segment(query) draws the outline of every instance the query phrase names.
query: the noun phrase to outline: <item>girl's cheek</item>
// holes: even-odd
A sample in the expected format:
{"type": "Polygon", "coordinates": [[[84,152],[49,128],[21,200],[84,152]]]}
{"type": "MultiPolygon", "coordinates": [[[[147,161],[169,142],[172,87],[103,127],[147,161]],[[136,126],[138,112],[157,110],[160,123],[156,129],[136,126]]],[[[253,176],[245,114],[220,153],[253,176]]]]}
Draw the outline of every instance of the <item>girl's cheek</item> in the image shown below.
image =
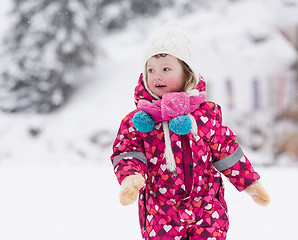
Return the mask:
{"type": "Polygon", "coordinates": [[[183,80],[176,78],[169,78],[168,81],[168,86],[169,86],[174,89],[177,90],[181,90],[181,89],[183,85],[183,80]]]}
{"type": "Polygon", "coordinates": [[[153,84],[152,80],[148,78],[147,83],[148,87],[151,89],[153,85],[153,84]]]}

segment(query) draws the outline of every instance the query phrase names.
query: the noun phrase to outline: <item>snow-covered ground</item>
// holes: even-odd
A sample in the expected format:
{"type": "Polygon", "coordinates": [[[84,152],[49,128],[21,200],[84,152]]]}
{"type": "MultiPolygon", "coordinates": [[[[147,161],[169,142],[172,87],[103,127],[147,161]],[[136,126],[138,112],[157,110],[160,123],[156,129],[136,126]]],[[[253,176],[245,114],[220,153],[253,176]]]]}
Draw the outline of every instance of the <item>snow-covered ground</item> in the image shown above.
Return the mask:
{"type": "MultiPolygon", "coordinates": [[[[79,75],[84,80],[76,95],[65,107],[54,113],[41,115],[27,114],[8,114],[0,113],[0,240],[45,240],[140,239],[136,205],[122,207],[118,200],[119,187],[110,164],[111,144],[122,118],[134,108],[133,93],[139,73],[143,70],[142,55],[144,46],[151,30],[172,19],[173,14],[165,10],[159,17],[150,21],[139,20],[128,26],[124,33],[115,33],[100,39],[100,43],[105,55],[97,60],[97,68],[79,75]]],[[[226,77],[242,80],[235,82],[236,108],[240,113],[252,108],[251,103],[251,96],[248,90],[251,79],[258,74],[263,87],[270,76],[279,74],[295,60],[295,51],[277,31],[275,26],[284,24],[293,14],[277,4],[282,1],[252,0],[221,7],[211,12],[190,13],[177,20],[190,32],[196,44],[200,70],[210,86],[209,98],[223,105],[225,117],[226,96],[222,92],[226,77]],[[256,48],[250,38],[268,38],[256,48]]],[[[266,208],[259,207],[244,193],[238,193],[228,182],[226,184],[231,223],[228,240],[268,239],[277,240],[294,238],[298,212],[297,201],[298,168],[258,168],[263,182],[272,198],[272,204],[266,208]]],[[[256,163],[260,160],[268,163],[272,155],[255,152],[247,155],[256,163]]],[[[4,11],[9,5],[4,4],[0,12],[0,19],[5,23],[4,11]]],[[[270,103],[266,91],[263,97],[264,110],[270,103]]],[[[4,32],[5,24],[1,24],[0,33],[4,32]]],[[[266,116],[272,114],[265,111],[266,116]]],[[[232,129],[237,133],[240,129],[232,129]]]]}
{"type": "MultiPolygon", "coordinates": [[[[102,240],[119,239],[124,240],[141,239],[138,221],[136,204],[126,207],[121,206],[118,200],[119,187],[110,165],[103,166],[1,166],[0,171],[0,240],[90,240],[102,240]]],[[[246,193],[239,193],[230,183],[226,182],[226,196],[229,208],[230,222],[230,228],[227,240],[261,240],[268,239],[272,240],[291,239],[296,239],[296,230],[298,212],[297,201],[298,169],[276,168],[257,169],[262,176],[262,181],[273,199],[268,207],[261,207],[255,204],[246,193]]]]}

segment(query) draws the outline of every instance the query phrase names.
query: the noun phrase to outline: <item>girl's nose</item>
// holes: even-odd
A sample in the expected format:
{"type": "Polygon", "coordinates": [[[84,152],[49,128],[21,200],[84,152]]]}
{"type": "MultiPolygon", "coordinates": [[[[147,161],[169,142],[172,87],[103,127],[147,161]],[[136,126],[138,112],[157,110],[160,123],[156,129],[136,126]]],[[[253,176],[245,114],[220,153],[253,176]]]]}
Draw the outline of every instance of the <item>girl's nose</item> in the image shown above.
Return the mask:
{"type": "Polygon", "coordinates": [[[156,81],[157,80],[162,80],[162,75],[160,73],[156,73],[154,77],[156,81]]]}

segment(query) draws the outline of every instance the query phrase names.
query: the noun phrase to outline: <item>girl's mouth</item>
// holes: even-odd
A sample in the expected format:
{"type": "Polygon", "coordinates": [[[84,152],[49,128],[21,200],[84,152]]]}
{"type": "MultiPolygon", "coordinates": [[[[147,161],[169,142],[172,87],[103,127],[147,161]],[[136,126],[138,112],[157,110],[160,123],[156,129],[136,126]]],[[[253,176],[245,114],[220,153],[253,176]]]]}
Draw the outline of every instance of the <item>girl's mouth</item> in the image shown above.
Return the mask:
{"type": "Polygon", "coordinates": [[[166,85],[156,84],[155,87],[158,88],[162,88],[166,87],[166,85]]]}

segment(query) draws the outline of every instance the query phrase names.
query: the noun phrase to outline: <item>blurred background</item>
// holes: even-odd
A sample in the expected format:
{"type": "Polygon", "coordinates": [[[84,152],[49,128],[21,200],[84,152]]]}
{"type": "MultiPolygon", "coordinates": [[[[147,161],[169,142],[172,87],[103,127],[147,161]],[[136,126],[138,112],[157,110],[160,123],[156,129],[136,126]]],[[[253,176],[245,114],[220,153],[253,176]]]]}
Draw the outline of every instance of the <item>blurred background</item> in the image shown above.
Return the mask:
{"type": "Polygon", "coordinates": [[[192,1],[154,0],[150,1],[136,0],[119,1],[115,0],[42,0],[37,2],[28,0],[5,1],[1,13],[1,26],[0,107],[1,112],[0,137],[0,163],[22,162],[25,164],[31,161],[41,162],[93,162],[108,161],[100,156],[103,148],[110,148],[119,124],[124,115],[134,108],[133,101],[133,90],[144,65],[142,54],[147,41],[154,32],[168,21],[177,20],[192,37],[197,51],[198,66],[207,83],[208,99],[222,105],[224,122],[238,135],[238,140],[242,146],[254,156],[252,160],[257,164],[269,165],[290,164],[298,164],[298,81],[297,58],[298,8],[296,0],[266,0],[252,1],[238,0],[192,1]],[[46,160],[39,156],[47,154],[46,160]]]}
{"type": "MultiPolygon", "coordinates": [[[[0,167],[1,181],[0,192],[7,191],[7,197],[2,199],[2,206],[11,204],[25,188],[19,185],[20,180],[34,187],[27,189],[31,194],[23,205],[18,205],[18,217],[27,215],[20,209],[26,209],[37,196],[35,190],[43,192],[45,188],[34,184],[44,181],[49,191],[60,190],[60,196],[71,199],[77,198],[73,185],[84,183],[81,190],[88,186],[91,196],[103,202],[101,193],[93,195],[106,181],[102,178],[109,178],[113,186],[112,197],[117,194],[118,188],[109,158],[112,152],[111,148],[121,120],[127,113],[135,108],[133,94],[138,78],[144,67],[143,56],[144,48],[152,35],[168,21],[178,21],[193,40],[198,60],[198,67],[207,84],[207,98],[223,107],[223,120],[235,133],[247,156],[260,171],[264,171],[270,181],[278,181],[275,176],[291,174],[288,187],[292,186],[298,167],[298,0],[149,0],[6,0],[1,2],[0,17],[1,21],[0,30],[0,167]],[[72,171],[68,168],[77,166],[85,169],[72,171]]],[[[0,231],[0,239],[14,239],[9,231],[0,231]]],[[[7,209],[2,216],[11,216],[11,223],[7,229],[13,229],[15,220],[7,209]]],[[[53,221],[51,227],[57,227],[55,217],[46,211],[47,218],[53,221]]],[[[235,231],[232,239],[245,239],[235,231]]],[[[91,239],[117,239],[117,237],[95,237],[91,239]]],[[[75,204],[87,205],[84,198],[75,204]]],[[[79,234],[73,234],[72,239],[82,239],[79,234]]],[[[96,223],[103,223],[90,213],[96,223]]],[[[282,235],[276,235],[276,239],[286,238],[282,235]]],[[[40,216],[35,211],[37,224],[40,216]]],[[[258,239],[250,236],[246,239],[258,239]]],[[[48,239],[60,239],[56,236],[48,239]]],[[[110,189],[104,184],[103,189],[110,189]]],[[[36,206],[43,208],[39,202],[36,206]]]]}

